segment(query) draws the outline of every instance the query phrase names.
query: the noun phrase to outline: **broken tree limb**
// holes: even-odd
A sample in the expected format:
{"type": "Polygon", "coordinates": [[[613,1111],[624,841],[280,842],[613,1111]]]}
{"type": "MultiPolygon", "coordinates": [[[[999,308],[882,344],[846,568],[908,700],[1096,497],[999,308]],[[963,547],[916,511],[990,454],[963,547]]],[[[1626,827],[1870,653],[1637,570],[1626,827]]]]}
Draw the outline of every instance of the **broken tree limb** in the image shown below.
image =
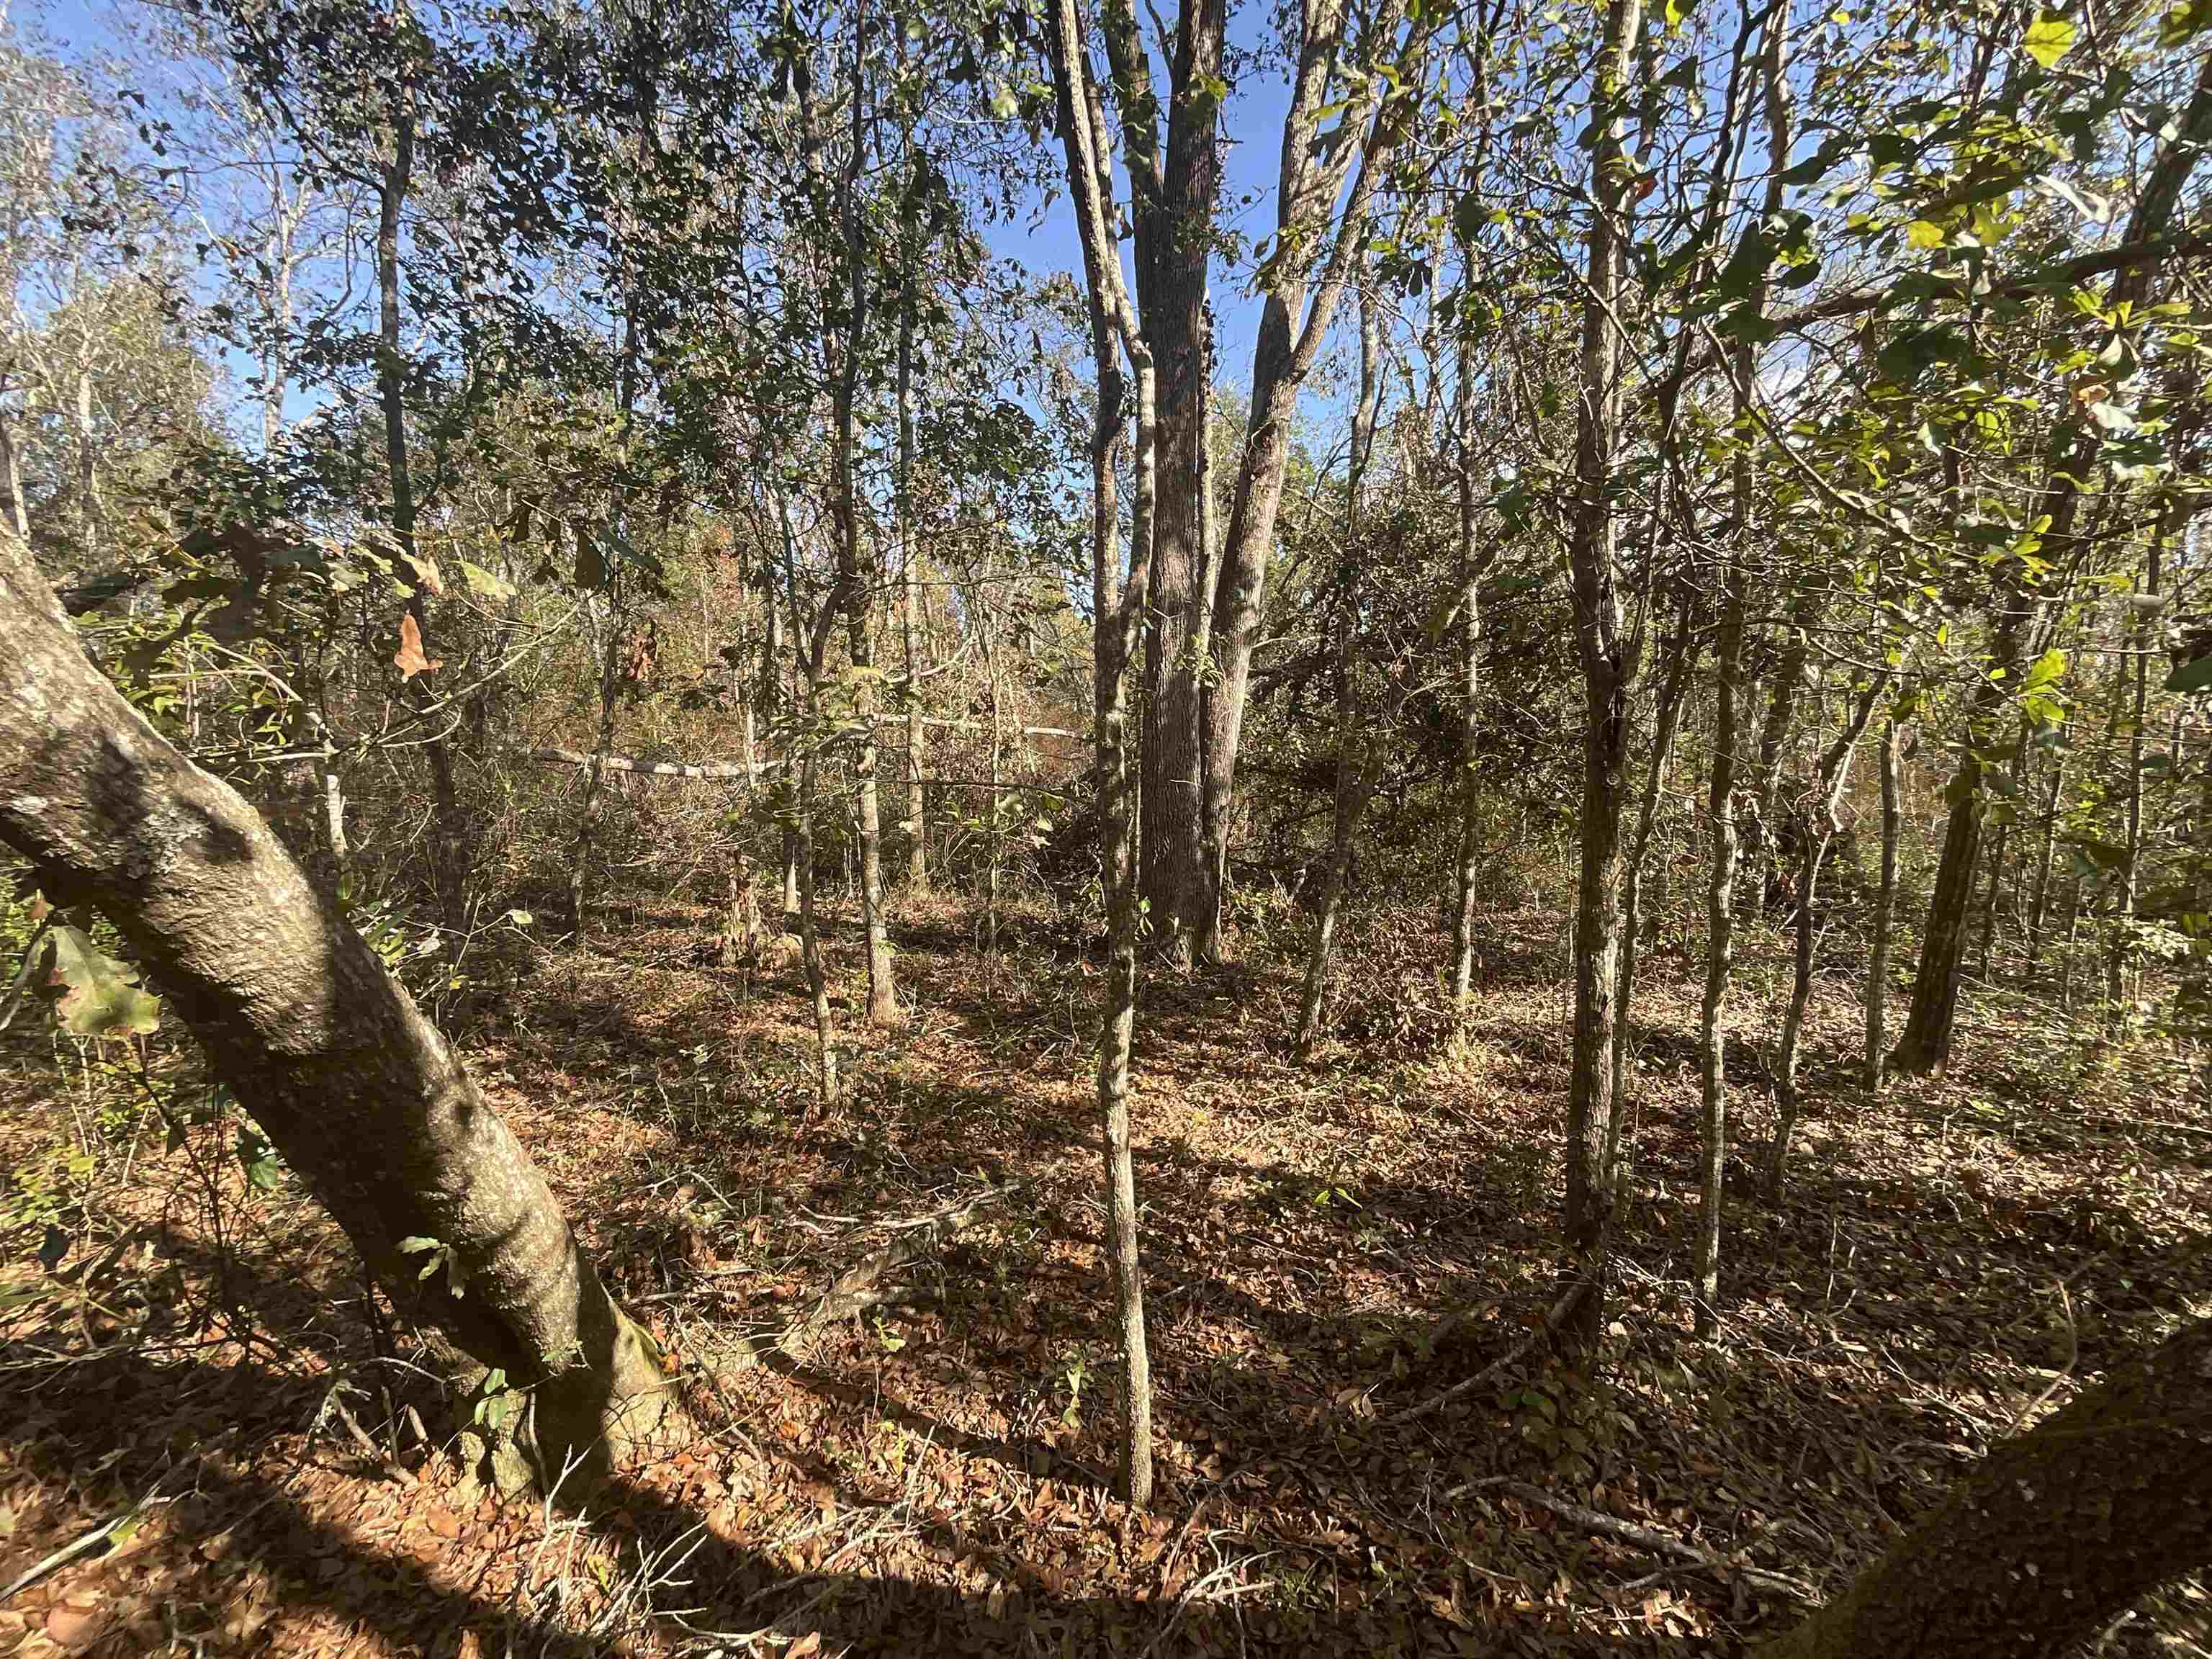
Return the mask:
{"type": "Polygon", "coordinates": [[[1556,1498],[1539,1487],[1518,1481],[1500,1482],[1502,1489],[1516,1498],[1541,1508],[1583,1531],[1634,1545],[1639,1548],[1741,1578],[1745,1583],[1809,1603],[1819,1599],[1810,1588],[1784,1576],[1753,1567],[1738,1559],[1698,1547],[1677,1537],[1556,1498]]]}
{"type": "MultiPolygon", "coordinates": [[[[693,779],[739,781],[751,778],[755,769],[742,763],[712,763],[702,764],[641,761],[623,756],[610,754],[596,757],[603,770],[638,775],[693,779]]],[[[530,757],[543,763],[586,769],[592,764],[594,757],[587,753],[555,747],[531,749],[530,757]]],[[[757,770],[773,769],[785,764],[781,759],[759,762],[757,770]]]]}
{"type": "Polygon", "coordinates": [[[1378,1419],[1382,1427],[1397,1426],[1430,1414],[1447,1404],[1490,1383],[1527,1357],[1539,1343],[1546,1340],[1565,1323],[1589,1291],[1590,1281],[1583,1278],[1569,1286],[1547,1314],[1543,1322],[1513,1348],[1474,1375],[1412,1407],[1378,1419]]]}

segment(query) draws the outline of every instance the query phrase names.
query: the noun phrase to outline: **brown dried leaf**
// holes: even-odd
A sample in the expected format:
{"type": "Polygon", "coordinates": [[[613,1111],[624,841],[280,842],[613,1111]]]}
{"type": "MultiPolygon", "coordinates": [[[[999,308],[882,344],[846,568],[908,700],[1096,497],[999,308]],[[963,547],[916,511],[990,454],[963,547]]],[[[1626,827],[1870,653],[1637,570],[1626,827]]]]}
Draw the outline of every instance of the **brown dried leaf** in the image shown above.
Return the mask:
{"type": "Polygon", "coordinates": [[[405,679],[410,679],[417,673],[433,672],[442,666],[442,659],[428,659],[424,654],[419,626],[411,612],[402,614],[398,649],[393,660],[405,679]]]}

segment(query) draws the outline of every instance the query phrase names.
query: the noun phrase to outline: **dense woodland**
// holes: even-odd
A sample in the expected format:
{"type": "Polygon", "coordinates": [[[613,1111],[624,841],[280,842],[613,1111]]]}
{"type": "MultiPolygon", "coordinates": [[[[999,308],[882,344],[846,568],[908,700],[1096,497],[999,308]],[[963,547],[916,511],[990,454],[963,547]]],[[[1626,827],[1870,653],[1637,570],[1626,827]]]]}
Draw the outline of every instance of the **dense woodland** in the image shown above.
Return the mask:
{"type": "Polygon", "coordinates": [[[148,0],[51,10],[15,0],[0,41],[0,1654],[1319,1653],[2204,1654],[2212,1636],[2212,6],[2204,0],[1288,3],[148,0]]]}

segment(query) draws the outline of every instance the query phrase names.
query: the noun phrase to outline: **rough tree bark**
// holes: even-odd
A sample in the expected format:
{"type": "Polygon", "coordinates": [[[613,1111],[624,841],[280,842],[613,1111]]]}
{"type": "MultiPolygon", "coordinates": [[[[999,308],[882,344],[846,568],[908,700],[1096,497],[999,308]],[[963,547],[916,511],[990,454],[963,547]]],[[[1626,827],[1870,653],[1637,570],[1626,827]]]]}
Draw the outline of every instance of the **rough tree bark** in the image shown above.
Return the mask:
{"type": "Polygon", "coordinates": [[[2077,1649],[2142,1595],[2212,1559],[2212,1321],[2199,1322],[2115,1368],[2100,1383],[2024,1435],[2005,1443],[1955,1484],[1950,1494],[1841,1595],[1790,1632],[1755,1650],[1759,1659],[2024,1659],[2077,1649]]]}
{"type": "Polygon", "coordinates": [[[1612,1185],[1603,1156],[1611,1108],[1620,924],[1620,833],[1633,663],[1617,589],[1613,496],[1621,392],[1614,303],[1623,287],[1625,253],[1619,234],[1633,183],[1625,156],[1620,115],[1643,13],[1642,0],[1608,0],[1594,79],[1595,144],[1581,338],[1574,505],[1569,549],[1576,641],[1585,692],[1580,876],[1574,931],[1575,1006],[1563,1221],[1568,1275],[1589,1285],[1565,1333],[1569,1346],[1585,1358],[1595,1354],[1603,1326],[1603,1279],[1612,1220],[1612,1185]]]}
{"type": "Polygon", "coordinates": [[[535,1450],[555,1475],[574,1462],[601,1473],[620,1458],[665,1400],[657,1352],[609,1297],[538,1170],[434,1028],[327,896],[320,894],[250,805],[172,747],[88,661],[24,548],[0,538],[0,839],[30,861],[50,898],[93,906],[117,927],[148,978],[201,1042],[211,1065],[317,1199],[329,1209],[405,1314],[446,1334],[465,1355],[532,1390],[535,1450]],[[422,1278],[399,1246],[415,1237],[437,1239],[453,1270],[422,1278]]]}
{"type": "Polygon", "coordinates": [[[1182,0],[1171,42],[1164,42],[1170,93],[1164,123],[1135,7],[1109,3],[1100,19],[1121,119],[1130,187],[1136,284],[1144,339],[1156,373],[1156,492],[1152,572],[1153,617],[1146,635],[1144,729],[1140,743],[1140,883],[1152,925],[1177,952],[1189,949],[1186,910],[1206,890],[1200,817],[1200,703],[1198,676],[1188,655],[1200,620],[1206,556],[1203,530],[1206,397],[1206,301],[1213,220],[1224,168],[1218,136],[1227,7],[1225,0],[1182,0]]]}

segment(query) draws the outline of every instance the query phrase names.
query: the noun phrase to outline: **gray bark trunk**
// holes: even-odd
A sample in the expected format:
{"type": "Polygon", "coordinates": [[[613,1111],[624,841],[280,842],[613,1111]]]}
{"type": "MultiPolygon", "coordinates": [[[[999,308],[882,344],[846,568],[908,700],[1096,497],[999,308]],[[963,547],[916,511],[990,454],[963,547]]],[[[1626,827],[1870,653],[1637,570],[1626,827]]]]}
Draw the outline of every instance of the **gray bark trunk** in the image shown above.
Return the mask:
{"type": "Polygon", "coordinates": [[[665,1383],[651,1343],[609,1298],[537,1168],[402,987],[237,793],[183,758],[88,663],[26,551],[0,544],[0,838],[33,863],[44,890],[62,903],[90,903],[117,926],[147,977],[204,1046],[210,1064],[410,1316],[447,1334],[466,1355],[532,1389],[536,1449],[556,1474],[572,1458],[603,1471],[657,1409],[665,1383]],[[399,1246],[416,1237],[437,1239],[452,1265],[425,1279],[399,1246]]]}
{"type": "Polygon", "coordinates": [[[2079,1649],[2140,1597],[2212,1559],[2212,1322],[2197,1322],[2148,1353],[2131,1356],[2094,1388],[2026,1434],[2005,1443],[1954,1485],[1951,1493],[1842,1595],[1789,1633],[1755,1650],[1759,1659],[2024,1659],[2079,1649]]]}
{"type": "Polygon", "coordinates": [[[1901,726],[1893,714],[1886,723],[1881,748],[1881,838],[1879,885],[1869,961],[1863,1065],[1865,1088],[1870,1099],[1880,1093],[1885,1048],[1888,979],[1901,827],[1900,776],[1901,726]]]}

